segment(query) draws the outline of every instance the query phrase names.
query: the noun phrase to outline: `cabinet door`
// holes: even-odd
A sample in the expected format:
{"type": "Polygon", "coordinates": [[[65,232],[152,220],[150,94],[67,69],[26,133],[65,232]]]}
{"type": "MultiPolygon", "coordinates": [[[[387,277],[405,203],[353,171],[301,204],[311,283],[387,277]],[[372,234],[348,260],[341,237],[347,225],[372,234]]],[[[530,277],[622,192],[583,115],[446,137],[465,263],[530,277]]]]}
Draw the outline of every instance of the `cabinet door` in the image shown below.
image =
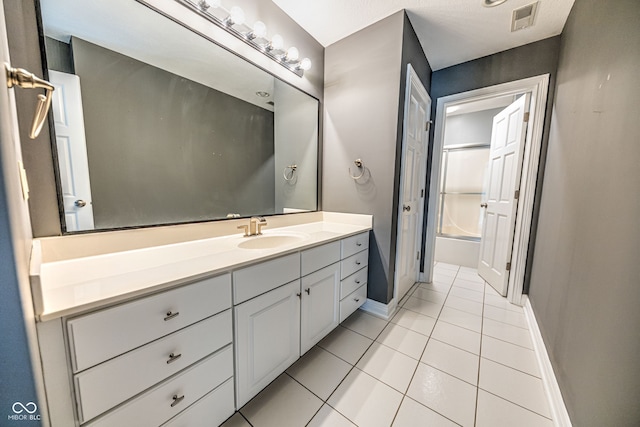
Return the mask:
{"type": "Polygon", "coordinates": [[[236,365],[237,373],[236,380],[237,408],[241,407],[299,358],[300,340],[300,280],[296,280],[250,300],[235,307],[235,322],[236,365]]]}
{"type": "Polygon", "coordinates": [[[302,278],[302,282],[301,337],[301,355],[307,351],[338,325],[339,321],[340,267],[340,263],[335,263],[316,272],[302,278]]]}

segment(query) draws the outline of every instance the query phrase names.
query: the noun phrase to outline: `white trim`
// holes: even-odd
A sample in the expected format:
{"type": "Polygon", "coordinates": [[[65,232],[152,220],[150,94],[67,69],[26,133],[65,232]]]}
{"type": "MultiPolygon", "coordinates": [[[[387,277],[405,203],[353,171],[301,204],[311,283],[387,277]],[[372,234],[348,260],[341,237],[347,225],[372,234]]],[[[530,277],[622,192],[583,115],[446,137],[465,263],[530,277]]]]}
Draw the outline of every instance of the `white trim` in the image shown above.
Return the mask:
{"type": "MultiPolygon", "coordinates": [[[[415,87],[421,97],[425,99],[427,104],[425,114],[427,122],[430,120],[432,101],[428,92],[410,63],[407,63],[407,70],[405,88],[405,94],[402,144],[400,169],[401,171],[398,195],[399,200],[397,213],[398,217],[396,233],[396,266],[399,265],[400,250],[400,238],[403,225],[402,220],[402,197],[404,185],[403,174],[405,155],[405,151],[407,136],[407,127],[409,119],[411,93],[412,87],[415,87]]],[[[424,148],[424,158],[421,167],[422,171],[420,174],[420,188],[425,188],[428,156],[429,133],[425,128],[424,148]]],[[[420,210],[416,233],[420,237],[423,233],[424,207],[423,203],[420,203],[420,210]]],[[[395,267],[394,276],[394,285],[393,298],[398,299],[398,269],[395,267]]],[[[419,281],[422,277],[421,268],[419,261],[416,265],[416,275],[413,280],[419,281]]],[[[416,244],[417,250],[420,250],[421,243],[420,239],[416,239],[416,244]]]]}
{"type": "Polygon", "coordinates": [[[531,225],[542,139],[549,81],[549,74],[542,75],[461,93],[439,98],[437,101],[431,170],[431,178],[427,214],[427,228],[425,249],[424,280],[428,282],[432,280],[435,251],[437,194],[440,186],[442,153],[444,139],[445,113],[447,107],[464,104],[494,97],[528,92],[531,93],[530,114],[520,186],[520,199],[518,205],[511,262],[512,268],[509,280],[507,297],[510,302],[521,306],[525,270],[531,225]]]}
{"type": "Polygon", "coordinates": [[[555,426],[560,427],[571,427],[572,425],[549,357],[537,322],[529,298],[525,295],[523,296],[525,317],[528,325],[541,374],[544,387],[549,403],[553,421],[555,426]]]}
{"type": "Polygon", "coordinates": [[[367,299],[360,309],[368,313],[373,315],[384,319],[388,321],[392,318],[396,311],[396,301],[394,297],[388,304],[384,304],[380,302],[369,299],[367,299]]]}

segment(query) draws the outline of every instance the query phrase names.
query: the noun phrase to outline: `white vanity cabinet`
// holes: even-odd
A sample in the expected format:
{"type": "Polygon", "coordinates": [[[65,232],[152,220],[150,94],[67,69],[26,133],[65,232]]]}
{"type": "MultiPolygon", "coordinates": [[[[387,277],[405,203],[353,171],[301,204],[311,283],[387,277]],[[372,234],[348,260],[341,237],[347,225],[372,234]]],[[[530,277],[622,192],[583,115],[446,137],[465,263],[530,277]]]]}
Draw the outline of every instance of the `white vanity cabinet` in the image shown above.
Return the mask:
{"type": "Polygon", "coordinates": [[[340,322],[342,322],[363,304],[366,300],[367,290],[369,233],[366,232],[341,240],[341,274],[340,297],[340,322]]]}

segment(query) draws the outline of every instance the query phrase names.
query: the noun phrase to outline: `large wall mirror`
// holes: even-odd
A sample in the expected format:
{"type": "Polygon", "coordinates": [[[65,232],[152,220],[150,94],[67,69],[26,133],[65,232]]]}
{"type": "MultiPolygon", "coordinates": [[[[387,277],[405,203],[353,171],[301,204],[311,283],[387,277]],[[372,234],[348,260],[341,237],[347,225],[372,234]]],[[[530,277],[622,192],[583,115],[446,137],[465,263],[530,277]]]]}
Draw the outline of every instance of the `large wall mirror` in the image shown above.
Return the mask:
{"type": "Polygon", "coordinates": [[[270,74],[135,0],[40,0],[49,78],[56,88],[53,106],[55,137],[64,228],[68,232],[180,223],[313,210],[317,209],[318,100],[275,78],[270,74]]]}

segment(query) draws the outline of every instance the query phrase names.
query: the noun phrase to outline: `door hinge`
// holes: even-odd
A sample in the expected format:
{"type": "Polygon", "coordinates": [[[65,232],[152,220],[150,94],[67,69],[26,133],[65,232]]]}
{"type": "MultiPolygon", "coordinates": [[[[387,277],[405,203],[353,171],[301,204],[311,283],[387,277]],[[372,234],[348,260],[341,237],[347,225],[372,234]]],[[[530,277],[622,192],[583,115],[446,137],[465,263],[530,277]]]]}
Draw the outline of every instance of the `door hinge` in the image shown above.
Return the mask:
{"type": "Polygon", "coordinates": [[[432,122],[430,119],[428,122],[427,120],[425,127],[425,131],[427,131],[427,133],[430,129],[432,122]]]}
{"type": "Polygon", "coordinates": [[[510,271],[511,267],[511,262],[507,262],[506,267],[506,271],[510,271]]]}
{"type": "Polygon", "coordinates": [[[519,198],[520,192],[519,190],[515,190],[514,197],[514,199],[518,200],[519,198]]]}
{"type": "Polygon", "coordinates": [[[424,198],[424,189],[421,189],[420,192],[420,197],[423,198],[424,198]]]}
{"type": "Polygon", "coordinates": [[[530,113],[528,112],[527,111],[524,115],[524,120],[522,121],[527,122],[528,122],[530,117],[530,113]]]}
{"type": "Polygon", "coordinates": [[[420,251],[418,251],[417,254],[417,258],[415,259],[419,260],[420,258],[420,251]]]}
{"type": "Polygon", "coordinates": [[[29,192],[30,192],[26,171],[22,162],[20,160],[18,163],[19,172],[22,190],[23,197],[25,201],[29,201],[29,192]]]}

